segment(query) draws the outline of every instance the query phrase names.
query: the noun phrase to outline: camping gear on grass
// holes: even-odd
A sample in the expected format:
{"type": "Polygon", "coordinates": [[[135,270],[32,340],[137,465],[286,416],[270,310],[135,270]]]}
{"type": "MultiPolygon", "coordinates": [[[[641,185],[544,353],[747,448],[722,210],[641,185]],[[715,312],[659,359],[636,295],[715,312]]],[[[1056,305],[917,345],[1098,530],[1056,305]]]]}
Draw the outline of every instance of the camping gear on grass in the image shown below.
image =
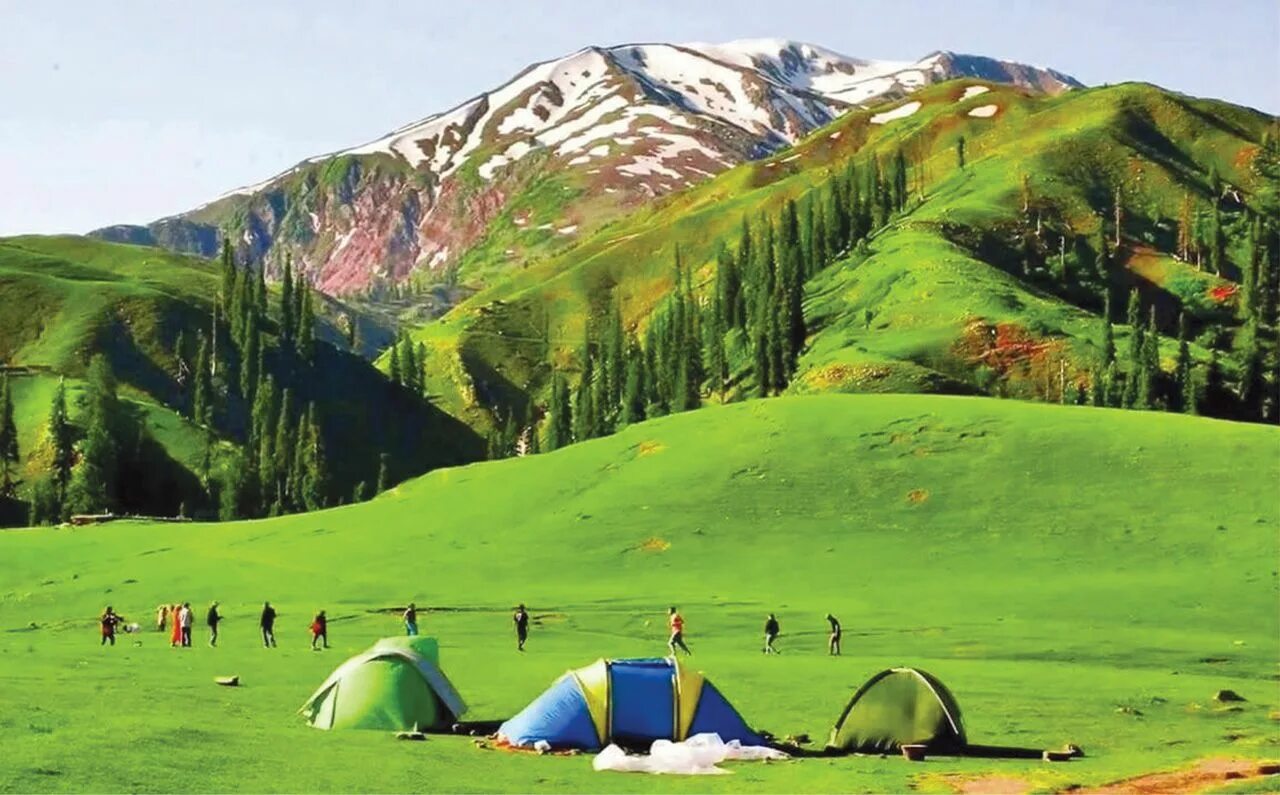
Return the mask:
{"type": "Polygon", "coordinates": [[[647,755],[629,755],[617,745],[610,744],[593,759],[593,769],[599,771],[640,772],[662,774],[706,775],[724,774],[731,771],[716,766],[722,761],[769,761],[790,759],[786,753],[770,747],[745,745],[736,740],[725,742],[716,733],[702,733],[680,742],[665,740],[654,741],[647,755]]]}
{"type": "Polygon", "coordinates": [[[949,690],[938,680],[926,672],[911,668],[894,668],[877,673],[855,693],[833,728],[828,748],[849,752],[884,753],[899,751],[905,746],[923,746],[929,753],[960,753],[967,743],[958,705],[949,690]]]}
{"type": "Polygon", "coordinates": [[[368,650],[349,659],[337,668],[299,710],[313,727],[324,729],[343,728],[376,729],[399,731],[445,730],[467,711],[464,702],[438,665],[438,647],[434,638],[415,636],[382,639],[368,650]]]}
{"type": "Polygon", "coordinates": [[[716,733],[726,742],[737,740],[743,745],[763,745],[761,737],[751,730],[727,700],[701,673],[689,670],[672,658],[602,660],[565,674],[521,712],[502,724],[498,731],[499,739],[515,747],[532,747],[543,741],[552,749],[597,750],[611,743],[631,747],[647,748],[656,740],[680,741],[701,733],[716,733]]]}

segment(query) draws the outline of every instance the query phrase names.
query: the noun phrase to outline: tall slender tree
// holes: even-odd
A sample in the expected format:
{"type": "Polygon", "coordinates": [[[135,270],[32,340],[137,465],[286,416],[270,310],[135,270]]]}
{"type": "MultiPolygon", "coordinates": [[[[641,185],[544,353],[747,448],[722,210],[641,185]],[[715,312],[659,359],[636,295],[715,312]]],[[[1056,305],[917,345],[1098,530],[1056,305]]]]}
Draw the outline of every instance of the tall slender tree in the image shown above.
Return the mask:
{"type": "Polygon", "coordinates": [[[20,461],[18,433],[14,417],[15,412],[8,372],[0,375],[0,498],[15,498],[18,483],[17,470],[20,461]]]}

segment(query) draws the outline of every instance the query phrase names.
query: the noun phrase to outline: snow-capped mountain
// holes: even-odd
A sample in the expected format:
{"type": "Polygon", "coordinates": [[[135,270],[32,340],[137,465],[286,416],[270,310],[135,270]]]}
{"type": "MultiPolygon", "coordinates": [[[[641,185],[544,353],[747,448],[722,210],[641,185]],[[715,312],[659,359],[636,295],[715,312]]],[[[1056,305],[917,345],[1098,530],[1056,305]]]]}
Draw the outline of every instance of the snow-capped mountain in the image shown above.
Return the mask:
{"type": "Polygon", "coordinates": [[[313,158],[259,184],[236,189],[195,210],[142,227],[111,227],[95,233],[106,238],[152,243],[211,255],[222,228],[231,234],[245,257],[270,264],[288,250],[317,287],[335,295],[400,281],[422,267],[439,272],[461,265],[463,281],[480,282],[485,271],[562,244],[619,212],[785,146],[850,109],[901,96],[928,84],[968,75],[1054,93],[1081,85],[1057,71],[941,51],[914,62],[870,61],[848,57],[813,45],[775,40],[748,40],[719,44],[631,44],[605,48],[593,47],[527,68],[505,85],[359,146],[313,158]]]}

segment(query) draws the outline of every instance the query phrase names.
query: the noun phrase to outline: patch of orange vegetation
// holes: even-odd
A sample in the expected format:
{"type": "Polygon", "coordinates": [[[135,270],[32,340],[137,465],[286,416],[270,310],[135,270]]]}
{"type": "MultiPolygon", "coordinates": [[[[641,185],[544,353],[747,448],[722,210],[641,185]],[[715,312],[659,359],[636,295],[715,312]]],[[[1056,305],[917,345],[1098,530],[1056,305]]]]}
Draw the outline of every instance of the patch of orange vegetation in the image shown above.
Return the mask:
{"type": "Polygon", "coordinates": [[[664,552],[671,548],[670,542],[660,538],[652,537],[642,542],[638,547],[639,550],[649,552],[664,552]]]}
{"type": "Polygon", "coordinates": [[[640,457],[652,455],[660,452],[665,449],[665,445],[656,441],[646,441],[639,444],[637,454],[640,457]]]}
{"type": "Polygon", "coordinates": [[[914,489],[907,493],[907,501],[913,504],[920,504],[927,500],[929,496],[929,492],[924,489],[914,489]]]}
{"type": "Polygon", "coordinates": [[[1243,147],[1236,153],[1233,165],[1237,171],[1246,171],[1250,169],[1257,155],[1260,150],[1258,146],[1250,144],[1243,147]]]}
{"type": "Polygon", "coordinates": [[[1191,768],[1179,771],[1147,774],[1095,788],[1085,788],[1075,791],[1079,792],[1135,795],[1159,795],[1201,791],[1214,785],[1226,782],[1280,775],[1280,763],[1251,760],[1210,759],[1201,761],[1191,768]]]}
{"type": "Polygon", "coordinates": [[[1211,299],[1220,304],[1227,303],[1235,299],[1238,292],[1238,285],[1228,283],[1214,286],[1209,290],[1208,294],[1211,299]]]}

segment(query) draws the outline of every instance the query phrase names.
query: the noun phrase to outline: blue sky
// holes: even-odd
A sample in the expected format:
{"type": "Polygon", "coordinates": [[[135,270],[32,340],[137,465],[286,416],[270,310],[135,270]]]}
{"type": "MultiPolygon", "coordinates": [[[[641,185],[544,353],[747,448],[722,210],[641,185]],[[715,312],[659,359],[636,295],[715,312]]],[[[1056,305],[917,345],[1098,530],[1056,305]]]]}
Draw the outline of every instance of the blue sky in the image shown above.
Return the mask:
{"type": "Polygon", "coordinates": [[[1099,0],[967,0],[960,2],[909,0],[646,0],[614,3],[595,0],[365,2],[226,0],[201,4],[139,1],[38,3],[0,0],[0,234],[83,231],[114,222],[142,222],[193,207],[231,188],[263,179],[311,155],[360,143],[504,82],[530,62],[556,57],[584,46],[643,41],[725,41],[738,38],[790,38],[860,57],[910,60],[942,48],[1052,66],[1090,84],[1143,80],[1195,95],[1216,97],[1280,113],[1280,4],[1274,0],[1107,2],[1099,0]]]}

